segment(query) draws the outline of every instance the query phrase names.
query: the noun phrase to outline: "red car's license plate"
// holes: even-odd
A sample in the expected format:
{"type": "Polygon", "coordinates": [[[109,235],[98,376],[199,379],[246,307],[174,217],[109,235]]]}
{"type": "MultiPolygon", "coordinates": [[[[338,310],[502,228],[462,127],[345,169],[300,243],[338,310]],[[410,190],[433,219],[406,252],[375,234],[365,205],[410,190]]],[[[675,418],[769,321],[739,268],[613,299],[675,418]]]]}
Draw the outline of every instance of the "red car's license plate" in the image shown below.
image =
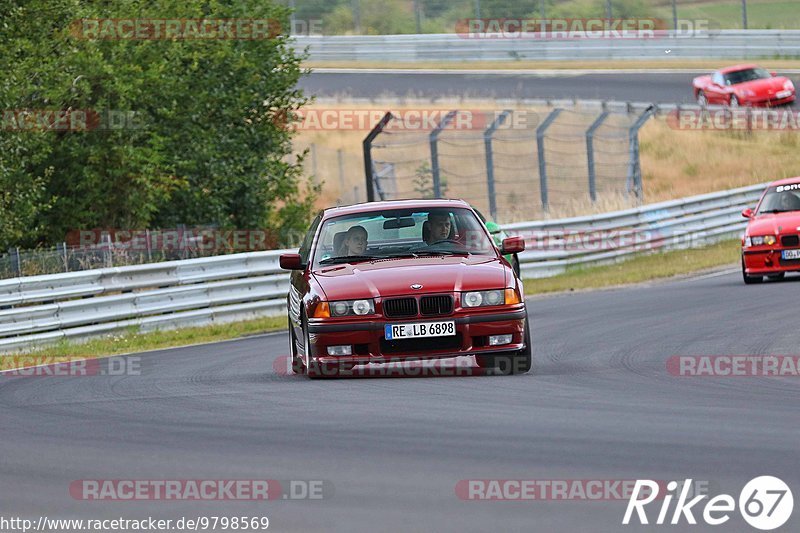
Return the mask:
{"type": "Polygon", "coordinates": [[[800,249],[793,249],[789,250],[783,250],[782,253],[782,258],[785,260],[795,260],[800,259],[800,249]]]}
{"type": "Polygon", "coordinates": [[[385,325],[385,336],[387,340],[391,340],[411,338],[428,337],[452,336],[456,334],[455,322],[451,320],[449,321],[397,324],[389,324],[385,325]]]}

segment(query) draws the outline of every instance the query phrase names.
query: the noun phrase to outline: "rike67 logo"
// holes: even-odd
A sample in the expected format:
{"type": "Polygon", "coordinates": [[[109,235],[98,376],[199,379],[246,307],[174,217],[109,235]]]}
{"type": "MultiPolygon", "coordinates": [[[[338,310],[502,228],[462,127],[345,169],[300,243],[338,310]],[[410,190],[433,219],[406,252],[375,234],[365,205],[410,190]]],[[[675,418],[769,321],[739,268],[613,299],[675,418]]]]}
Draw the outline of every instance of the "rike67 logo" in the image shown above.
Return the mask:
{"type": "MultiPolygon", "coordinates": [[[[737,506],[733,496],[726,494],[717,495],[706,502],[704,506],[697,505],[709,495],[703,494],[688,500],[692,481],[690,478],[680,485],[675,480],[667,484],[667,493],[661,501],[661,505],[655,522],[650,522],[652,516],[648,517],[644,508],[658,497],[658,482],[650,480],[637,480],[629,500],[622,523],[624,525],[638,522],[644,525],[652,523],[660,525],[667,524],[678,525],[684,520],[691,525],[698,524],[694,513],[700,513],[704,522],[709,525],[722,525],[729,521],[737,506]],[[670,518],[670,507],[675,495],[678,498],[670,518]],[[680,495],[675,491],[680,486],[680,495]]],[[[787,484],[777,477],[769,476],[760,476],[749,481],[740,492],[738,499],[738,509],[743,518],[750,526],[763,531],[774,530],[787,522],[793,512],[793,495],[787,484]]]]}

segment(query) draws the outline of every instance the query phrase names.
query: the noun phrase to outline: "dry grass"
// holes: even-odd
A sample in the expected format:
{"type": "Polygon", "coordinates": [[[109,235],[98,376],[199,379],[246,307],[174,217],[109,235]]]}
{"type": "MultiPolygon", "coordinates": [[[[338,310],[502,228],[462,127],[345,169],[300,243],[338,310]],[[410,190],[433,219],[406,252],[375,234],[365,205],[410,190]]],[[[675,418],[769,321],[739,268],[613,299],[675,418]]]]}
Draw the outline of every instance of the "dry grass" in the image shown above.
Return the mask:
{"type": "Polygon", "coordinates": [[[642,169],[646,201],[652,202],[717,191],[800,175],[800,160],[797,155],[800,148],[800,134],[793,132],[756,132],[752,134],[705,131],[677,131],[669,127],[663,119],[652,120],[642,129],[640,139],[642,169]]]}
{"type": "MultiPolygon", "coordinates": [[[[586,148],[583,132],[599,113],[594,109],[565,110],[548,130],[546,146],[550,207],[548,214],[541,210],[535,128],[550,110],[530,107],[518,102],[480,100],[414,101],[406,100],[396,105],[358,101],[313,104],[316,109],[369,110],[438,110],[442,113],[452,109],[491,111],[512,108],[525,118],[525,128],[498,130],[494,140],[498,218],[501,223],[548,217],[557,218],[623,209],[635,205],[634,199],[625,194],[627,171],[627,129],[632,117],[612,115],[598,131],[595,146],[598,200],[593,204],[588,197],[588,171],[586,167],[586,148]]],[[[741,133],[680,131],[671,129],[664,118],[650,119],[640,133],[641,159],[645,202],[649,203],[732,188],[800,174],[800,161],[797,157],[800,139],[797,133],[756,132],[749,136],[741,133]]],[[[314,152],[306,161],[307,175],[314,173],[323,185],[319,206],[352,203],[366,200],[362,147],[362,142],[367,133],[367,128],[358,130],[299,131],[295,148],[301,150],[314,145],[314,152]]],[[[488,214],[483,137],[481,128],[473,131],[445,131],[440,138],[439,150],[447,196],[464,198],[488,214]]],[[[395,197],[421,197],[420,189],[414,179],[422,166],[430,161],[428,131],[392,132],[380,136],[372,157],[377,161],[394,161],[398,187],[395,197]]]]}

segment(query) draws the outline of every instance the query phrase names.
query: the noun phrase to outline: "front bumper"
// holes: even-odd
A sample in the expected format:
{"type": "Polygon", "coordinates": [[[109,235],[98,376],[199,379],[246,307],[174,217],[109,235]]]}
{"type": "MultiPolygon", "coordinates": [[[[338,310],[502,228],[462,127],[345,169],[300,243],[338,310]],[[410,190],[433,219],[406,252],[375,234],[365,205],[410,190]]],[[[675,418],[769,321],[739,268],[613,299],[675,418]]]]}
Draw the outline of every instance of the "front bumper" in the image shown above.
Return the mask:
{"type": "Polygon", "coordinates": [[[743,105],[751,105],[755,107],[774,107],[791,104],[795,101],[797,95],[793,94],[783,98],[767,98],[751,97],[743,98],[740,104],[743,105]]]}
{"type": "Polygon", "coordinates": [[[778,246],[768,249],[743,249],[743,257],[745,272],[749,275],[754,276],[775,274],[785,272],[800,272],[800,260],[786,260],[782,259],[781,251],[785,249],[796,249],[799,247],[784,247],[778,246]]]}
{"type": "Polygon", "coordinates": [[[387,319],[382,317],[378,320],[345,322],[341,321],[311,320],[308,326],[311,348],[310,353],[313,360],[322,363],[342,363],[349,364],[384,363],[410,360],[431,359],[488,353],[519,351],[524,347],[524,330],[527,314],[525,306],[508,310],[496,310],[465,315],[457,314],[448,316],[402,319],[387,319]],[[399,341],[386,341],[384,331],[385,325],[390,324],[436,322],[454,320],[457,334],[451,338],[441,337],[429,339],[406,339],[399,341]],[[329,356],[326,347],[335,345],[352,345],[354,354],[348,356],[329,356]],[[512,343],[498,346],[489,346],[488,339],[489,335],[501,335],[512,334],[512,343]]]}

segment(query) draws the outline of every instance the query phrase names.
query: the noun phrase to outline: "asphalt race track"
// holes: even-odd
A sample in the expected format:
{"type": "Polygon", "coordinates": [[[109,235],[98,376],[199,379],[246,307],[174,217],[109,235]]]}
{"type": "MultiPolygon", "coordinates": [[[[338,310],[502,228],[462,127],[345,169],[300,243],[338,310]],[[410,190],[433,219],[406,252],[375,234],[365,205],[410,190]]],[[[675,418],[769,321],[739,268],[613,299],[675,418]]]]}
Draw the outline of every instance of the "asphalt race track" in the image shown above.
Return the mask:
{"type": "MultiPolygon", "coordinates": [[[[462,501],[454,490],[459,479],[623,480],[641,478],[707,481],[712,494],[738,494],[749,478],[769,474],[779,476],[799,495],[800,382],[799,378],[677,377],[667,372],[666,361],[672,355],[799,354],[800,340],[793,318],[800,282],[790,281],[745,287],[738,272],[616,290],[576,293],[528,300],[533,330],[535,374],[509,377],[455,377],[312,380],[274,370],[274,361],[287,353],[285,332],[237,341],[141,354],[141,375],[76,377],[0,377],[0,458],[4,482],[0,487],[1,516],[86,518],[266,515],[274,531],[650,531],[663,528],[620,525],[627,501],[462,501]],[[328,500],[263,502],[84,501],[70,497],[70,481],[84,479],[235,479],[324,480],[334,488],[328,500]]],[[[725,526],[663,526],[670,531],[752,531],[736,511],[725,526]]],[[[648,507],[653,521],[659,508],[648,507]]]]}
{"type": "MultiPolygon", "coordinates": [[[[692,80],[701,72],[667,73],[638,73],[624,72],[559,74],[550,72],[541,74],[455,73],[447,72],[429,73],[415,73],[379,72],[359,73],[344,71],[322,72],[316,71],[301,79],[299,86],[309,94],[318,96],[385,97],[415,97],[436,98],[449,97],[514,98],[584,99],[659,103],[664,104],[693,103],[692,80]]],[[[797,83],[798,74],[788,74],[797,83]]]]}

